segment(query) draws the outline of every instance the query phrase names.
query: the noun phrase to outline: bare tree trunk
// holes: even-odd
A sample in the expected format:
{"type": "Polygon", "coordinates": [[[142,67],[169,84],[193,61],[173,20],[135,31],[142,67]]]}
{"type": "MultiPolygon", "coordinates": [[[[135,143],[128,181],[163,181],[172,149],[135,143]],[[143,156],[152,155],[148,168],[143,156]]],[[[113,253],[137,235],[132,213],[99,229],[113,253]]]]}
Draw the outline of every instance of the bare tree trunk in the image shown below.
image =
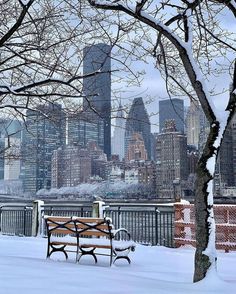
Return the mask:
{"type": "MultiPolygon", "coordinates": [[[[213,212],[213,200],[210,204],[207,190],[209,181],[213,179],[213,175],[210,174],[206,166],[207,160],[215,154],[217,160],[217,156],[219,152],[219,147],[217,150],[214,146],[215,141],[217,138],[220,131],[220,126],[218,122],[216,122],[210,127],[210,131],[207,142],[197,166],[197,175],[195,185],[195,215],[196,237],[195,267],[194,278],[194,282],[200,281],[205,277],[207,272],[210,267],[217,260],[210,260],[209,256],[203,253],[209,245],[209,238],[210,234],[214,234],[217,232],[210,232],[211,227],[214,220],[211,219],[211,212],[213,212]]],[[[226,109],[229,113],[228,119],[226,124],[226,128],[229,125],[230,121],[235,113],[236,109],[236,97],[235,93],[236,87],[236,61],[234,67],[233,82],[231,87],[229,103],[226,109]]],[[[222,138],[225,137],[223,133],[222,138]]]]}
{"type": "Polygon", "coordinates": [[[197,175],[195,185],[195,214],[196,236],[195,268],[194,277],[194,282],[202,280],[205,276],[208,270],[212,263],[208,255],[204,254],[209,242],[210,228],[211,225],[209,221],[210,213],[213,209],[213,205],[209,203],[208,197],[209,193],[207,190],[209,181],[213,178],[209,172],[206,166],[208,159],[218,152],[213,145],[218,135],[219,131],[219,122],[213,127],[211,127],[207,142],[197,166],[197,175]]]}

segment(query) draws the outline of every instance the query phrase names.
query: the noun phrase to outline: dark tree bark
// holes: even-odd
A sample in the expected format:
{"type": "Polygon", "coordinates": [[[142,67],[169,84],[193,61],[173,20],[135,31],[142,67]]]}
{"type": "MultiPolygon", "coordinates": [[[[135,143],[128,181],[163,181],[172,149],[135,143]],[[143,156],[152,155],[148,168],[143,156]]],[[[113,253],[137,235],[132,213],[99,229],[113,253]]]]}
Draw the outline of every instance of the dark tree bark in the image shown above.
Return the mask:
{"type": "MultiPolygon", "coordinates": [[[[219,133],[220,127],[219,123],[215,123],[213,127],[211,125],[209,136],[202,154],[198,162],[197,169],[197,175],[195,185],[195,215],[196,237],[195,267],[194,276],[194,282],[200,281],[205,277],[208,270],[213,263],[214,265],[214,260],[210,260],[209,256],[204,253],[207,248],[209,244],[210,228],[211,228],[210,219],[211,218],[210,211],[213,211],[213,203],[208,203],[208,193],[207,189],[209,181],[213,179],[213,177],[208,171],[206,166],[207,160],[215,154],[217,159],[220,147],[216,149],[213,145],[219,133]]],[[[236,89],[236,62],[235,62],[233,78],[233,81],[230,93],[230,99],[226,110],[230,112],[227,122],[226,127],[228,126],[235,112],[236,104],[236,97],[235,93],[236,89]]],[[[224,133],[222,137],[224,137],[224,133]]]]}

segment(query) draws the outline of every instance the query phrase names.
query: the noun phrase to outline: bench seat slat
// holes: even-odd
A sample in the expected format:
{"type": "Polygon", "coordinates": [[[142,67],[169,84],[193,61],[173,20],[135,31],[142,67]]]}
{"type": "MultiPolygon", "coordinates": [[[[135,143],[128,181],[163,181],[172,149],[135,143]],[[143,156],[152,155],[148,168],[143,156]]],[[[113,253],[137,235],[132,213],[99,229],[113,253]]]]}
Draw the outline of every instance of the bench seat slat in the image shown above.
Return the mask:
{"type": "Polygon", "coordinates": [[[108,237],[109,233],[107,230],[107,232],[93,231],[84,231],[86,232],[79,233],[79,235],[85,237],[85,236],[92,237],[92,236],[97,237],[108,237]]]}
{"type": "Polygon", "coordinates": [[[53,231],[51,231],[51,233],[56,235],[58,234],[69,235],[76,234],[76,231],[73,231],[73,232],[67,229],[63,228],[59,228],[57,229],[53,229],[53,231]]]}
{"type": "Polygon", "coordinates": [[[53,241],[49,244],[54,245],[64,245],[73,246],[77,246],[77,243],[62,241],[53,241]]]}
{"type": "Polygon", "coordinates": [[[75,221],[78,221],[86,223],[97,223],[95,224],[100,223],[104,223],[104,218],[94,218],[78,217],[73,217],[71,218],[75,221]]]}
{"type": "MultiPolygon", "coordinates": [[[[89,225],[85,225],[80,223],[76,223],[76,228],[77,226],[78,230],[80,229],[84,229],[88,228],[89,229],[92,224],[91,222],[89,225]]],[[[96,228],[97,229],[103,230],[107,230],[108,228],[107,224],[105,224],[97,225],[96,224],[95,222],[94,225],[96,225],[96,228]]],[[[110,229],[113,229],[113,226],[109,226],[110,229]]]]}
{"type": "Polygon", "coordinates": [[[72,219],[71,217],[66,217],[50,216],[45,216],[45,219],[49,222],[56,222],[65,223],[73,220],[72,219]]]}

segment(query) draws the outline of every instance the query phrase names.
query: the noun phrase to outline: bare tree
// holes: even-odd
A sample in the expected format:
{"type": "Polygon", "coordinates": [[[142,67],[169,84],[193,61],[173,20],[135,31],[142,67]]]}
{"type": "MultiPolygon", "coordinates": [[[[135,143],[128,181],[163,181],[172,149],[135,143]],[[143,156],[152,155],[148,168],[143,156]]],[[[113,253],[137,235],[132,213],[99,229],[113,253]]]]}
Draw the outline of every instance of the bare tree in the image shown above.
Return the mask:
{"type": "MultiPolygon", "coordinates": [[[[26,121],[26,110],[40,111],[37,105],[57,102],[63,104],[64,111],[70,114],[82,112],[82,100],[86,99],[89,103],[91,98],[83,94],[83,79],[100,74],[101,68],[87,74],[83,74],[83,49],[86,45],[90,45],[102,40],[113,48],[118,39],[122,37],[123,32],[118,30],[112,35],[108,33],[111,28],[110,23],[106,23],[105,13],[102,13],[94,19],[92,14],[84,7],[85,15],[81,14],[82,3],[76,1],[22,0],[4,0],[0,5],[0,106],[2,117],[26,121]]],[[[11,147],[10,137],[15,134],[5,133],[8,138],[8,144],[0,148],[2,154],[11,147]]],[[[99,115],[95,108],[88,104],[92,111],[99,115]]],[[[49,118],[45,111],[42,115],[49,118]]]]}
{"type": "Polygon", "coordinates": [[[214,269],[216,264],[215,235],[215,226],[213,210],[213,180],[216,160],[224,131],[235,109],[235,82],[231,90],[231,99],[226,111],[214,107],[214,99],[216,95],[214,89],[208,90],[205,81],[215,76],[222,76],[232,68],[233,54],[236,50],[233,45],[233,36],[223,29],[219,18],[222,11],[227,10],[235,16],[236,12],[236,1],[192,1],[188,0],[176,1],[155,1],[151,0],[125,1],[87,0],[94,8],[112,11],[116,11],[119,19],[124,18],[127,24],[132,18],[138,20],[138,24],[132,28],[133,34],[132,43],[137,47],[154,56],[156,65],[165,78],[167,88],[169,95],[181,92],[195,101],[199,101],[210,125],[210,130],[206,144],[197,166],[197,176],[195,188],[196,226],[196,238],[197,244],[196,248],[194,282],[199,281],[205,277],[209,269],[214,269]]]}

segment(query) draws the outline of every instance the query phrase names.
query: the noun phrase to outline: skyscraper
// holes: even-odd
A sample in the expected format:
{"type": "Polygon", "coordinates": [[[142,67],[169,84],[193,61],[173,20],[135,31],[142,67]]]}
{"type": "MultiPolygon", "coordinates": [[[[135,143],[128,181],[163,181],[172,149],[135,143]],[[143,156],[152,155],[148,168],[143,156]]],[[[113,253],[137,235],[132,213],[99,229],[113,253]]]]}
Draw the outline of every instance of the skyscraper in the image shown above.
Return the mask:
{"type": "Polygon", "coordinates": [[[58,188],[63,187],[71,187],[76,186],[84,182],[88,182],[91,176],[91,158],[87,149],[76,146],[72,146],[68,145],[63,148],[59,148],[53,151],[52,160],[52,187],[58,188]]]}
{"type": "Polygon", "coordinates": [[[177,131],[184,133],[184,101],[180,99],[176,98],[172,98],[174,99],[160,100],[159,103],[159,132],[161,133],[165,126],[165,121],[168,120],[175,120],[175,123],[177,131]]]}
{"type": "Polygon", "coordinates": [[[123,160],[125,155],[124,148],[125,129],[125,115],[121,104],[120,104],[118,109],[115,121],[114,134],[113,132],[112,143],[112,154],[116,154],[119,155],[119,159],[122,160],[123,160]]]}
{"type": "Polygon", "coordinates": [[[1,118],[0,121],[0,179],[14,179],[18,178],[19,172],[19,165],[20,161],[19,156],[19,149],[21,141],[22,127],[21,122],[17,120],[13,119],[7,119],[1,118]],[[10,145],[13,148],[9,148],[10,145]]]}
{"type": "Polygon", "coordinates": [[[67,127],[68,133],[68,144],[71,145],[78,145],[86,147],[87,144],[92,141],[94,142],[94,140],[103,151],[104,149],[104,125],[103,121],[99,119],[99,120],[90,113],[92,112],[82,112],[84,113],[70,115],[68,116],[67,121],[68,129],[67,127]]]}
{"type": "Polygon", "coordinates": [[[129,141],[127,153],[126,158],[127,161],[137,160],[138,161],[143,161],[147,160],[147,152],[145,146],[144,141],[141,134],[139,133],[133,133],[131,138],[129,141]]]}
{"type": "Polygon", "coordinates": [[[205,116],[201,107],[198,102],[194,101],[191,101],[187,112],[186,119],[186,126],[187,144],[190,145],[194,145],[197,149],[199,145],[199,140],[201,128],[202,128],[205,121],[205,116]]]}
{"type": "Polygon", "coordinates": [[[150,124],[149,117],[144,105],[143,100],[141,97],[134,99],[129,112],[126,120],[125,133],[125,155],[127,155],[128,148],[129,144],[130,139],[131,140],[133,133],[139,133],[142,135],[147,153],[148,160],[152,159],[151,158],[151,129],[150,124]]]}
{"type": "Polygon", "coordinates": [[[24,192],[34,193],[40,189],[45,188],[51,188],[51,159],[53,151],[57,149],[65,144],[65,117],[60,104],[48,104],[46,105],[39,105],[36,110],[38,111],[27,110],[26,126],[28,127],[23,130],[22,153],[23,158],[22,165],[21,175],[23,183],[24,192]],[[41,113],[47,114],[45,116],[41,114],[41,113]]]}
{"type": "Polygon", "coordinates": [[[110,56],[111,50],[111,46],[101,43],[85,47],[83,53],[83,74],[85,75],[93,73],[98,71],[95,75],[88,77],[83,78],[83,89],[85,97],[83,105],[84,111],[92,111],[97,120],[102,120],[104,125],[104,151],[109,159],[111,155],[111,60],[110,56]]]}
{"type": "Polygon", "coordinates": [[[157,181],[158,195],[163,198],[169,198],[174,196],[174,181],[178,180],[180,182],[187,179],[188,172],[187,157],[187,140],[186,136],[176,130],[174,120],[167,120],[165,126],[162,133],[157,136],[156,150],[157,162],[157,181]]]}

